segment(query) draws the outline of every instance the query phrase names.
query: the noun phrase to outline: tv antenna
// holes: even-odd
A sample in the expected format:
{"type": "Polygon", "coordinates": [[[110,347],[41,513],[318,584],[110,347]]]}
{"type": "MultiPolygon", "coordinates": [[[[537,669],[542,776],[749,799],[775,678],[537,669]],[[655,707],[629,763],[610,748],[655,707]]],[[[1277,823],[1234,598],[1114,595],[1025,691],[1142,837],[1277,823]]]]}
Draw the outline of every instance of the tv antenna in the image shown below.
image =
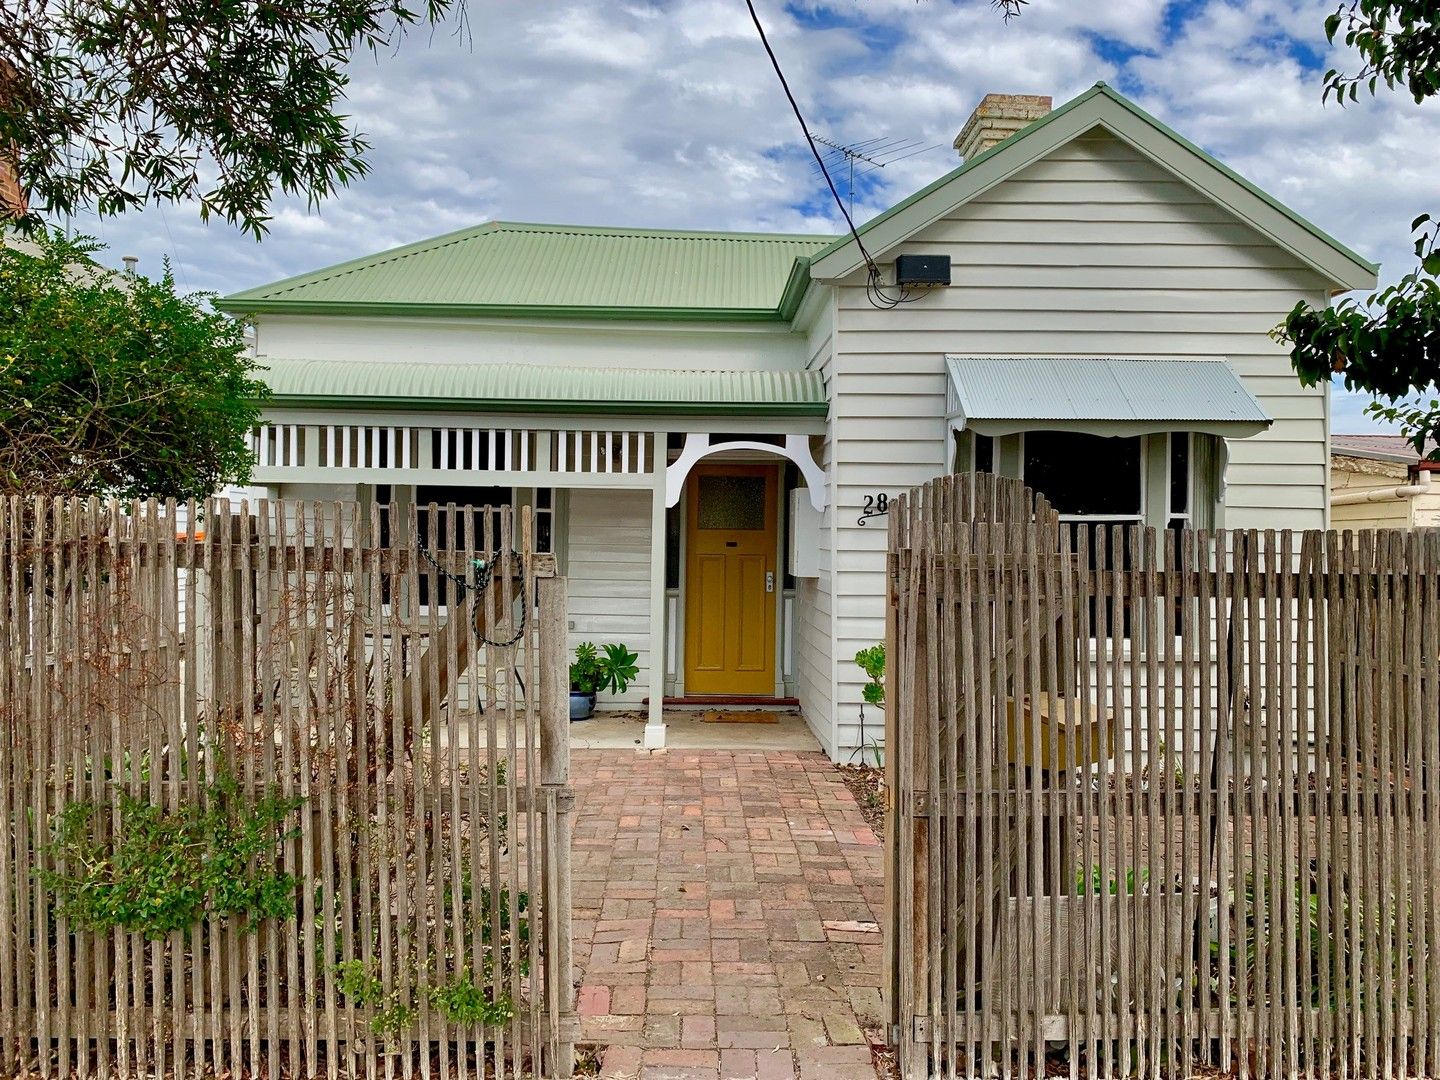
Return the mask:
{"type": "MultiPolygon", "coordinates": [[[[822,156],[826,169],[833,169],[844,164],[848,177],[848,198],[849,210],[853,214],[856,177],[883,168],[887,165],[940,148],[941,144],[925,144],[923,140],[879,137],[852,144],[843,143],[818,135],[812,135],[815,142],[829,148],[822,156]]],[[[821,168],[817,165],[811,168],[818,173],[821,168]]]]}

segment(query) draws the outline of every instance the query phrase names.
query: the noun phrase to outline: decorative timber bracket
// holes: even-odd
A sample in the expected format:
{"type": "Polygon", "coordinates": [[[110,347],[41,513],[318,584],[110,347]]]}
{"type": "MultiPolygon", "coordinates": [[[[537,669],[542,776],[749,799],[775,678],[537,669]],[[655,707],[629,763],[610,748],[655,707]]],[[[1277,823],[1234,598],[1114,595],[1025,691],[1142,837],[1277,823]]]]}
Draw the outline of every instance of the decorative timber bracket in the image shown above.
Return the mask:
{"type": "Polygon", "coordinates": [[[756,451],[776,455],[795,463],[805,480],[809,493],[811,505],[817,513],[825,511],[827,500],[825,472],[814,459],[810,449],[808,435],[785,434],[783,446],[749,440],[729,440],[711,444],[709,433],[688,433],[679,458],[666,468],[666,507],[674,507],[679,503],[686,478],[697,463],[706,457],[726,451],[737,450],[756,451]]]}

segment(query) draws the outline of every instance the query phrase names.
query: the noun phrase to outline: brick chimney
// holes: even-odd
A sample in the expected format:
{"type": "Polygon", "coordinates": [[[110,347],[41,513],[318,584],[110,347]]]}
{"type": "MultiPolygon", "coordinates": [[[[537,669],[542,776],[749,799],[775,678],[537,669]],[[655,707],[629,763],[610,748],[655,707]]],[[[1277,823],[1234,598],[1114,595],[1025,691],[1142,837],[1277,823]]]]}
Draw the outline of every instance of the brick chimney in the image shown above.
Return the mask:
{"type": "MultiPolygon", "coordinates": [[[[0,223],[6,219],[23,216],[27,211],[28,205],[25,193],[19,182],[16,170],[16,156],[13,148],[0,146],[0,223]]],[[[6,61],[0,59],[0,95],[8,96],[14,93],[14,68],[6,61]]]]}
{"type": "Polygon", "coordinates": [[[979,155],[1051,111],[1053,99],[1049,96],[1004,94],[990,93],[983,98],[952,143],[962,160],[969,160],[979,155]]]}
{"type": "Polygon", "coordinates": [[[25,214],[27,209],[27,200],[16,175],[10,155],[0,150],[0,221],[9,218],[19,217],[25,214]]]}

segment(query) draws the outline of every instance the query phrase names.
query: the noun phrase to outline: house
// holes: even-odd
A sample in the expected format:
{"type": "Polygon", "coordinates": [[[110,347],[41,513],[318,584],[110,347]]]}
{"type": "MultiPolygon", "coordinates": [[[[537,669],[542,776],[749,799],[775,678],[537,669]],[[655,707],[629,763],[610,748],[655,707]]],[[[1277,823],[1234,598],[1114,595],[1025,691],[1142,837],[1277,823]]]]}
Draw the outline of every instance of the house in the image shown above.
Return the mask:
{"type": "Polygon", "coordinates": [[[884,634],[887,499],[946,470],[977,468],[1022,477],[1075,520],[1238,527],[1320,527],[1327,522],[1328,395],[1300,385],[1269,332],[1300,299],[1322,306],[1337,292],[1374,286],[1377,269],[1102,83],[1052,112],[1048,98],[988,95],[955,140],[962,165],[864,225],[856,237],[694,232],[493,222],[225,297],[222,309],[251,318],[274,395],[258,438],[254,483],[279,496],[530,504],[568,576],[573,640],[623,640],[641,653],[641,679],[622,703],[649,699],[647,744],[663,745],[662,698],[795,698],[826,751],[842,760],[880,734],[876,716],[860,731],[861,673],[850,658],[884,634]]]}
{"type": "Polygon", "coordinates": [[[1440,466],[1440,462],[1423,459],[1406,437],[1395,435],[1332,435],[1330,451],[1330,482],[1331,526],[1337,529],[1401,529],[1440,526],[1440,484],[1431,485],[1432,475],[1440,466]]]}

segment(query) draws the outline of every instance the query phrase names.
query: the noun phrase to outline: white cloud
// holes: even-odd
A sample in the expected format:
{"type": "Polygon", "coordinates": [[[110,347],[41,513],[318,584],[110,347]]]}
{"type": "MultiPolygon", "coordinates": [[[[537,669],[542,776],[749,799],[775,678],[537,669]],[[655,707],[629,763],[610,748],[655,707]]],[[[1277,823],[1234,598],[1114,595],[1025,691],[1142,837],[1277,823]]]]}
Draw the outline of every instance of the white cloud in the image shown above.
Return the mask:
{"type": "MultiPolygon", "coordinates": [[[[293,200],[277,203],[270,235],[260,246],[222,226],[202,226],[185,207],[104,222],[76,221],[151,271],[170,253],[183,286],[230,291],[496,217],[524,220],[692,227],[831,231],[839,226],[742,4],[727,0],[674,0],[605,4],[592,0],[470,0],[468,35],[415,33],[395,54],[355,60],[347,110],[373,143],[370,175],[315,210],[293,200]]],[[[1410,267],[1409,221],[1423,210],[1440,210],[1440,185],[1429,148],[1440,145],[1440,107],[1385,92],[1345,108],[1321,103],[1320,73],[1307,60],[1353,67],[1352,59],[1326,46],[1321,27],[1332,0],[1034,0],[1020,17],[1004,23],[986,0],[813,0],[784,8],[778,0],[757,0],[772,41],[813,129],[848,141],[887,136],[922,140],[939,148],[884,169],[857,199],[857,217],[872,215],[954,166],[950,142],[977,100],[988,91],[1051,93],[1060,103],[1100,79],[1114,82],[1146,108],[1364,255],[1382,260],[1391,280],[1410,267]]],[[[1365,425],[1359,404],[1336,393],[1336,423],[1365,425]]]]}

